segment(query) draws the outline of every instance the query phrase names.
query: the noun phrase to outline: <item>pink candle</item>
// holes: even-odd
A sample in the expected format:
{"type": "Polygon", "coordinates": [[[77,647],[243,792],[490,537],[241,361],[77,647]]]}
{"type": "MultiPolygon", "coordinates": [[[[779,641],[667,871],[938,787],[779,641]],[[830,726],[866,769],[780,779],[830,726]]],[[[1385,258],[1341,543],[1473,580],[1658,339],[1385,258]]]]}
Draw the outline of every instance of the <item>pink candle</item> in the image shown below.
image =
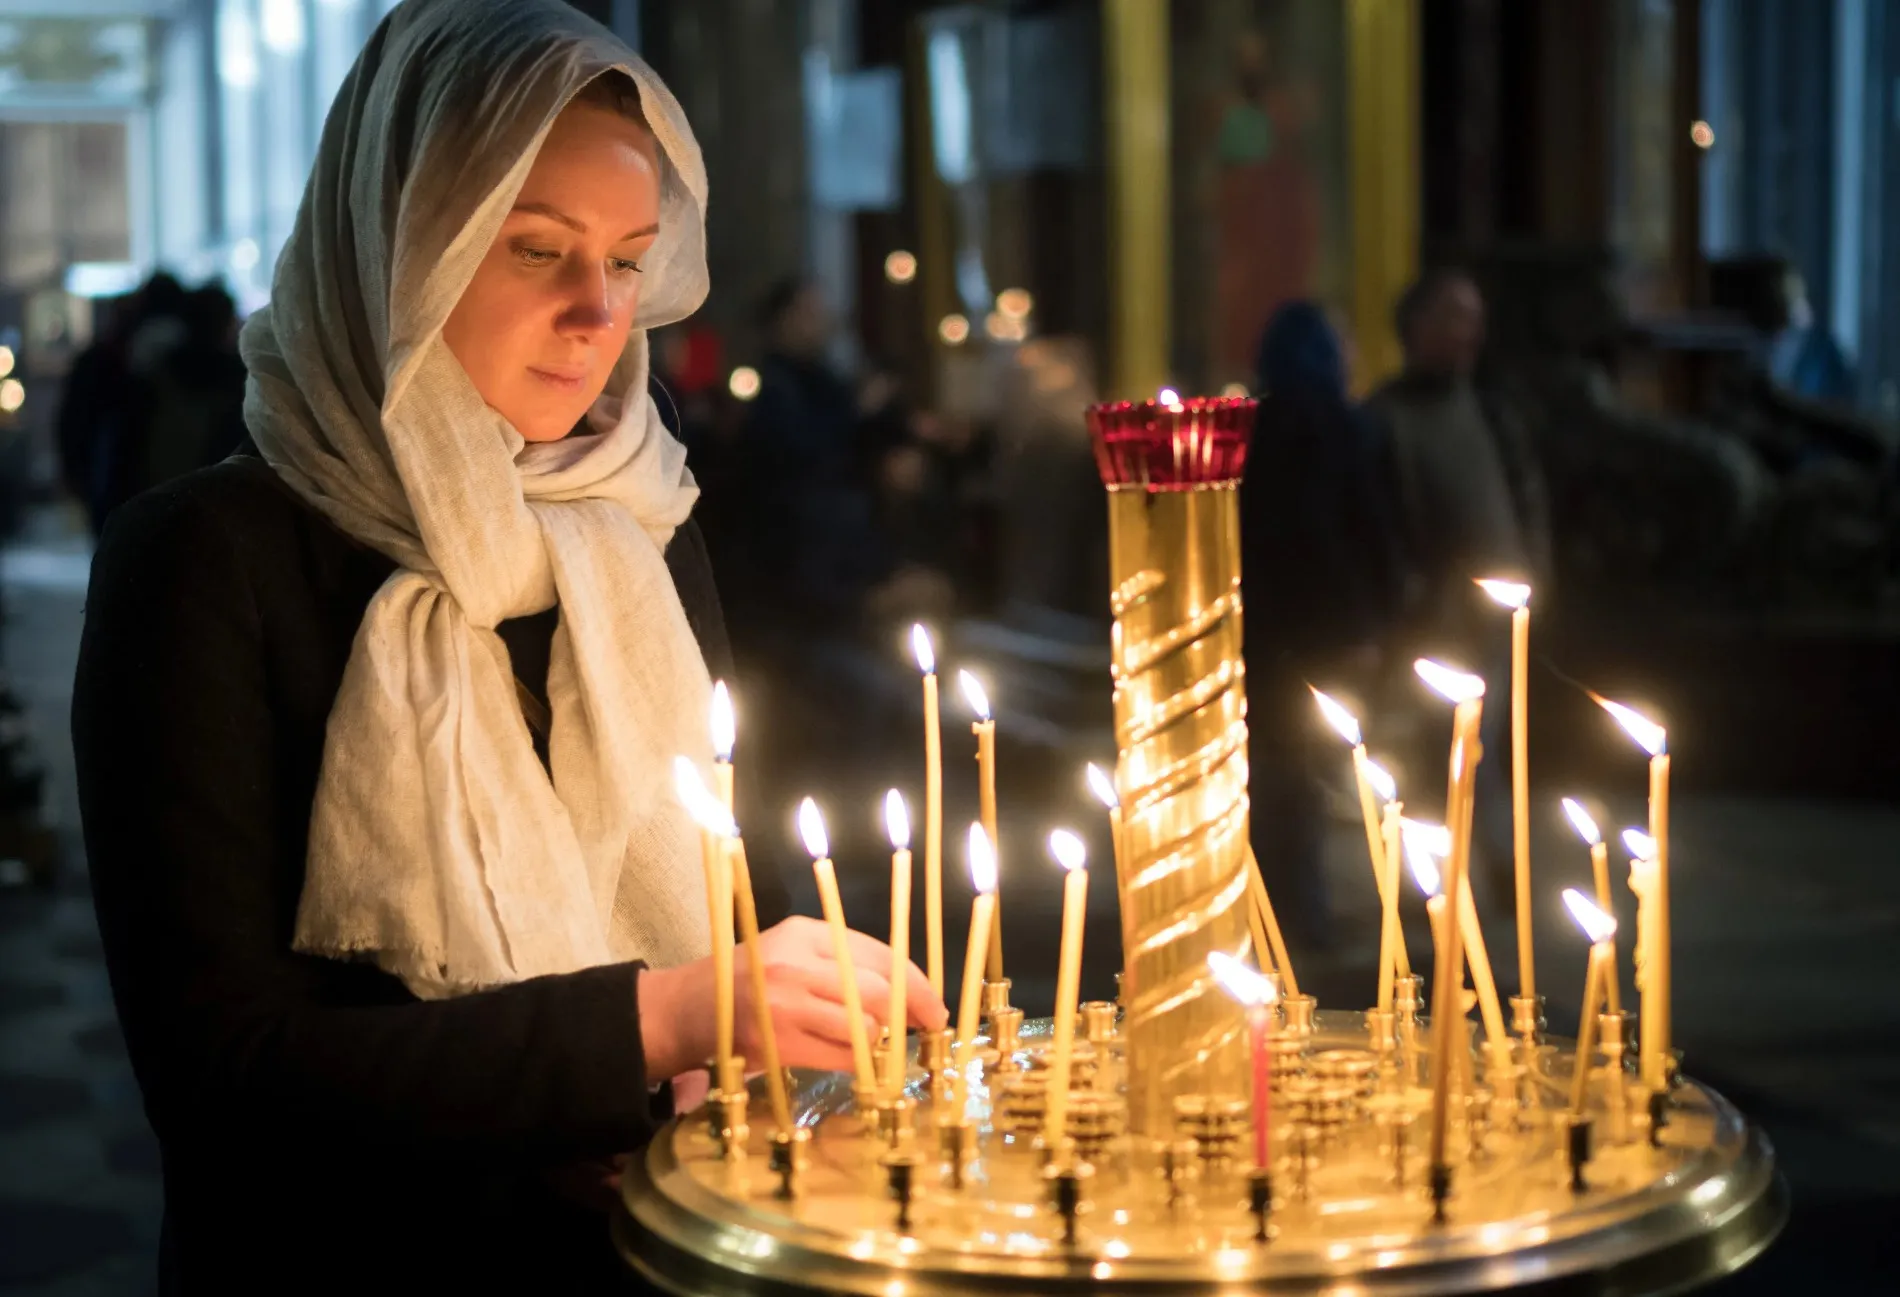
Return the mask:
{"type": "Polygon", "coordinates": [[[1277,996],[1273,982],[1225,953],[1215,952],[1207,956],[1208,969],[1219,984],[1245,1007],[1250,1039],[1252,1070],[1252,1109],[1255,1165],[1266,1169],[1270,1164],[1271,1056],[1269,1050],[1272,1028],[1271,1007],[1277,996]]]}

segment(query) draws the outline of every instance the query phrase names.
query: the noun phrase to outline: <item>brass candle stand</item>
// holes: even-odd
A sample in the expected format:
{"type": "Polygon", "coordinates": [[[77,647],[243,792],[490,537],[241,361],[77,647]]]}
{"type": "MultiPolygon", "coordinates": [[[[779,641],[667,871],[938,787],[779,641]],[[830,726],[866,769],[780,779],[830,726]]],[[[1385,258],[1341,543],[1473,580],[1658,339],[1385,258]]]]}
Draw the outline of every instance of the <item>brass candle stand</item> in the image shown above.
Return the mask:
{"type": "Polygon", "coordinates": [[[1125,960],[1116,1003],[1081,1005],[1061,1131],[1048,1131],[1051,1027],[1011,1005],[1007,980],[984,984],[981,1046],[960,1075],[945,1032],[920,1036],[905,1074],[859,1092],[845,1074],[797,1074],[790,1129],[762,1130],[734,1073],[719,1079],[705,1111],[670,1122],[628,1167],[613,1228],[619,1252],[653,1286],[686,1297],[839,1293],[875,1297],[1141,1292],[1196,1297],[1293,1292],[1392,1297],[1513,1289],[1631,1294],[1675,1292],[1739,1268],[1766,1246],[1786,1220],[1787,1198],[1766,1139],[1718,1094],[1671,1071],[1653,1092],[1627,1067],[1628,1018],[1602,1014],[1598,1049],[1544,1036],[1541,1000],[1514,1001],[1509,1039],[1472,1040],[1467,1006],[1435,1057],[1420,976],[1396,978],[1390,1010],[1322,1013],[1311,996],[1285,995],[1259,1032],[1209,974],[1210,953],[1251,960],[1269,972],[1273,954],[1253,949],[1248,907],[1246,744],[1236,493],[1253,403],[1225,400],[1098,407],[1089,416],[1109,500],[1121,902],[1125,960]],[[1442,1078],[1451,1101],[1440,1142],[1431,1087],[1442,1078]]]}

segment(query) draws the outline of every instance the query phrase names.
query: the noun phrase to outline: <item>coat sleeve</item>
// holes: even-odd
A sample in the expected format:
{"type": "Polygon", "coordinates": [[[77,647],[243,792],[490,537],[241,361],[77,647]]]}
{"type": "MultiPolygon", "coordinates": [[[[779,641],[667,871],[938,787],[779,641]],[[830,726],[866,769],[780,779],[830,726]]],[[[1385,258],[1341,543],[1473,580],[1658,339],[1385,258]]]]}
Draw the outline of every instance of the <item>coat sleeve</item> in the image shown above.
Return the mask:
{"type": "Polygon", "coordinates": [[[274,1139],[337,1150],[401,1148],[517,1166],[632,1149],[652,1134],[633,965],[602,966],[445,1001],[417,1002],[377,971],[296,954],[289,945],[304,865],[295,828],[306,808],[289,805],[274,729],[269,661],[254,592],[256,546],[239,547],[212,501],[160,491],[117,513],[95,557],[74,692],[72,723],[82,821],[100,926],[121,1021],[154,1127],[170,1148],[274,1139]],[[338,993],[359,976],[366,994],[338,993]]]}

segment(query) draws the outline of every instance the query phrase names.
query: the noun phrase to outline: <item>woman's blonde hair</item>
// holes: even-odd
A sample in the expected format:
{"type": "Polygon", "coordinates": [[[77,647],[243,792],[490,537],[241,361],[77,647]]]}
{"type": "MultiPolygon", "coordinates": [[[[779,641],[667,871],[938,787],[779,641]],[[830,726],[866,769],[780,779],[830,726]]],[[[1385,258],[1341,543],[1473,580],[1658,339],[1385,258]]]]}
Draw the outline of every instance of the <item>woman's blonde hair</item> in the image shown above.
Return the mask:
{"type": "Polygon", "coordinates": [[[645,126],[649,126],[638,88],[632,79],[618,71],[608,71],[587,84],[574,97],[570,104],[583,104],[606,109],[645,126]]]}

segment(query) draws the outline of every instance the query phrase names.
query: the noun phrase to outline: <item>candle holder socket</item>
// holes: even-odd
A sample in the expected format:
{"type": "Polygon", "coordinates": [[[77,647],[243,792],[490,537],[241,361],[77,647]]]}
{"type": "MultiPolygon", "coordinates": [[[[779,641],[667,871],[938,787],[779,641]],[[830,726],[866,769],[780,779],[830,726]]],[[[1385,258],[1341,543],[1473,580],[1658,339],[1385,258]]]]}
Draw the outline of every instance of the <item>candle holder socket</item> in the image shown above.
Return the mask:
{"type": "Polygon", "coordinates": [[[1044,1168],[1043,1175],[1050,1193],[1051,1204],[1062,1223],[1062,1243],[1068,1247],[1074,1247],[1078,1240],[1080,1218],[1088,1212],[1085,1190],[1094,1173],[1090,1165],[1071,1158],[1057,1160],[1044,1168]]]}
{"type": "Polygon", "coordinates": [[[1394,1029],[1399,1049],[1401,1069],[1407,1082],[1416,1083],[1420,1080],[1421,1057],[1420,1042],[1420,1008],[1422,1003],[1424,979],[1422,975],[1413,974],[1394,978],[1394,1029]]]}
{"type": "Polygon", "coordinates": [[[984,1021],[993,1023],[998,1012],[1010,1008],[1011,979],[1003,978],[993,981],[985,980],[982,985],[982,1017],[984,1021]]]}
{"type": "Polygon", "coordinates": [[[901,1097],[894,1099],[884,1099],[877,1101],[874,1108],[876,1129],[879,1137],[889,1148],[896,1149],[906,1146],[910,1141],[914,1132],[912,1119],[913,1107],[910,1100],[901,1097]]]}
{"type": "Polygon", "coordinates": [[[1376,1087],[1380,1064],[1379,1056],[1374,1051],[1348,1048],[1337,1048],[1320,1051],[1309,1058],[1307,1069],[1309,1074],[1318,1080],[1346,1087],[1350,1093],[1363,1097],[1369,1097],[1376,1087]]]}
{"type": "Polygon", "coordinates": [[[1433,1163],[1429,1173],[1428,1190],[1433,1206],[1433,1217],[1435,1224],[1444,1225],[1447,1219],[1447,1206],[1452,1187],[1453,1173],[1450,1165],[1442,1163],[1433,1163]]]}
{"type": "Polygon", "coordinates": [[[1272,1196],[1272,1179],[1270,1169],[1256,1166],[1249,1175],[1249,1209],[1255,1220],[1255,1242],[1263,1244],[1270,1242],[1275,1228],[1271,1225],[1272,1196]]]}
{"type": "Polygon", "coordinates": [[[1493,1128],[1493,1115],[1496,1092],[1489,1086],[1479,1085],[1473,1087],[1464,1097],[1468,1159],[1474,1162],[1485,1162],[1489,1157],[1488,1140],[1493,1128]]]}
{"type": "Polygon", "coordinates": [[[1545,1017],[1545,997],[1541,995],[1527,996],[1512,996],[1509,1001],[1512,1019],[1511,1032],[1528,1047],[1532,1049],[1544,1043],[1544,1033],[1547,1025],[1545,1017]]]}
{"type": "Polygon", "coordinates": [[[1166,1203],[1172,1211],[1183,1210],[1194,1202],[1199,1169],[1196,1146],[1191,1139],[1156,1140],[1155,1146],[1166,1193],[1166,1203]]]}
{"type": "Polygon", "coordinates": [[[1647,1096],[1648,1134],[1650,1146],[1661,1149],[1663,1132],[1667,1125],[1670,1102],[1670,1097],[1665,1090],[1651,1090],[1647,1096]]]}
{"type": "Polygon", "coordinates": [[[1319,1162],[1317,1150],[1321,1142],[1320,1132],[1309,1122],[1301,1122],[1293,1126],[1290,1140],[1291,1150],[1289,1154],[1293,1172],[1293,1200],[1304,1203],[1311,1200],[1311,1177],[1319,1162]]]}
{"type": "Polygon", "coordinates": [[[1566,1118],[1566,1155],[1571,1179],[1570,1186],[1574,1193],[1581,1194],[1588,1191],[1588,1185],[1584,1177],[1584,1171],[1592,1155],[1593,1119],[1587,1115],[1568,1114],[1566,1118]]]}
{"type": "Polygon", "coordinates": [[[915,1154],[908,1149],[887,1151],[878,1161],[886,1173],[887,1188],[891,1198],[899,1205],[896,1226],[900,1232],[908,1234],[912,1226],[911,1211],[915,1194],[915,1173],[917,1162],[915,1154]]]}
{"type": "Polygon", "coordinates": [[[946,1028],[938,1031],[921,1033],[918,1040],[918,1063],[924,1077],[924,1099],[936,1112],[948,1112],[955,1105],[958,1092],[954,1058],[955,1033],[953,1029],[946,1028]]]}
{"type": "Polygon", "coordinates": [[[1410,1131],[1417,1118],[1417,1110],[1408,1096],[1401,1094],[1378,1095],[1372,1102],[1372,1111],[1393,1168],[1393,1183],[1395,1188],[1403,1189],[1406,1183],[1406,1169],[1410,1131]]]}
{"type": "Polygon", "coordinates": [[[858,1120],[859,1128],[864,1134],[874,1137],[881,1137],[882,1129],[878,1109],[882,1099],[878,1089],[853,1084],[851,1089],[855,1115],[858,1120]]]}
{"type": "Polygon", "coordinates": [[[1174,1106],[1177,1135],[1192,1141],[1202,1169],[1202,1180],[1212,1182],[1223,1179],[1231,1169],[1250,1125],[1251,1107],[1246,1099],[1225,1095],[1192,1094],[1175,1097],[1174,1106]]]}
{"type": "Polygon", "coordinates": [[[722,1091],[709,1096],[708,1106],[712,1113],[713,1141],[723,1157],[731,1162],[744,1160],[749,1136],[747,1117],[749,1096],[745,1090],[734,1092],[722,1091]]]}
{"type": "Polygon", "coordinates": [[[1365,1018],[1369,1046],[1377,1058],[1381,1071],[1389,1070],[1398,1050],[1397,1015],[1394,1010],[1381,1010],[1374,1008],[1366,1011],[1365,1018]]]}
{"type": "Polygon", "coordinates": [[[1098,1047],[1105,1045],[1114,1039],[1116,1027],[1117,1009],[1114,1003],[1106,1001],[1087,1001],[1079,1005],[1079,1012],[1083,1022],[1085,1039],[1098,1047]]]}
{"type": "Polygon", "coordinates": [[[1284,1015],[1284,1035],[1303,1040],[1314,1034],[1317,999],[1310,995],[1284,996],[1279,1002],[1284,1015]]]}
{"type": "Polygon", "coordinates": [[[804,1167],[811,1138],[810,1129],[802,1127],[795,1127],[790,1130],[775,1131],[772,1135],[768,1163],[770,1170],[780,1178],[775,1196],[787,1200],[797,1197],[798,1178],[804,1167]]]}
{"type": "Polygon", "coordinates": [[[1270,1059],[1273,1093],[1277,1098],[1290,1082],[1297,1081],[1307,1076],[1306,1039],[1299,1037],[1276,1033],[1266,1040],[1266,1051],[1270,1059]]]}
{"type": "Polygon", "coordinates": [[[1004,1074],[1022,1070],[1023,1065],[1018,1056],[1021,1050],[1020,1033],[1024,1018],[1024,1011],[1005,1005],[989,1019],[994,1059],[989,1065],[994,1072],[1004,1074]]]}
{"type": "Polygon", "coordinates": [[[1599,1036],[1604,1057],[1605,1100],[1609,1118],[1609,1135],[1612,1142],[1619,1144],[1627,1141],[1629,1120],[1624,1057],[1626,1036],[1621,1013],[1606,1012],[1599,1015],[1599,1036]]]}
{"type": "Polygon", "coordinates": [[[954,1189],[963,1189],[966,1170],[975,1153],[975,1125],[966,1119],[954,1121],[946,1121],[937,1127],[938,1152],[948,1184],[954,1189]]]}

